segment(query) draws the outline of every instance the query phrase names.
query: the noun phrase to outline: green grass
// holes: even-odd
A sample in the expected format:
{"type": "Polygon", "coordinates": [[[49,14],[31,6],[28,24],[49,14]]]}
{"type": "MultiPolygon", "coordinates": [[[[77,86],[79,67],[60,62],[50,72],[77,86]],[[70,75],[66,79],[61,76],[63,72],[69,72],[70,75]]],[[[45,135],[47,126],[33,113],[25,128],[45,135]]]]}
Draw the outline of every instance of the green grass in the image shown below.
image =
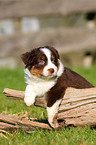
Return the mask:
{"type": "MultiPolygon", "coordinates": [[[[3,134],[8,138],[6,138],[0,134],[0,145],[42,145],[54,145],[52,144],[61,145],[96,145],[96,129],[92,129],[89,127],[85,127],[81,128],[77,127],[71,127],[69,128],[62,128],[64,129],[57,131],[58,130],[54,130],[50,131],[41,129],[42,130],[35,130],[30,133],[26,133],[26,132],[22,130],[20,132],[19,130],[15,132],[11,133],[7,133],[3,134]]],[[[4,88],[10,88],[20,90],[24,90],[25,88],[24,77],[24,73],[22,68],[18,68],[16,69],[11,70],[7,69],[0,69],[0,113],[11,114],[15,114],[21,112],[27,111],[29,115],[30,115],[39,119],[46,119],[47,117],[46,110],[38,107],[38,108],[34,106],[30,107],[27,107],[24,103],[23,101],[15,100],[11,100],[6,98],[3,93],[2,94],[4,88]]],[[[71,68],[83,76],[90,82],[95,86],[96,86],[96,66],[94,66],[88,69],[82,68],[71,68]]]]}

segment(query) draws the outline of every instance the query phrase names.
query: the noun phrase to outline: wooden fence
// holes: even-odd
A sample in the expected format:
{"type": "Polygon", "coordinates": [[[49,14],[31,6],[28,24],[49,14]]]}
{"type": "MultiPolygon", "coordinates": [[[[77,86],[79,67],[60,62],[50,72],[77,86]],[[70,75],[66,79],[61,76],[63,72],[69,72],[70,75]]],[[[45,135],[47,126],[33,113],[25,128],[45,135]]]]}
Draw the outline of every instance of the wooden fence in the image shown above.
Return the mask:
{"type": "Polygon", "coordinates": [[[0,18],[14,18],[26,16],[34,16],[53,15],[65,15],[75,13],[86,13],[92,11],[96,11],[96,0],[0,0],[0,18]]]}
{"type": "MultiPolygon", "coordinates": [[[[96,30],[95,28],[91,30],[86,28],[58,28],[60,27],[52,29],[54,28],[43,29],[37,32],[28,34],[17,33],[10,36],[6,36],[0,37],[0,60],[1,62],[2,58],[9,57],[16,57],[22,53],[26,51],[35,47],[47,45],[51,45],[56,47],[59,51],[61,54],[72,52],[78,52],[82,51],[84,53],[87,51],[92,51],[94,54],[96,51],[96,30]]],[[[95,12],[96,14],[96,0],[45,0],[4,0],[0,0],[0,19],[20,19],[23,17],[33,17],[31,16],[40,17],[48,17],[61,16],[65,17],[66,15],[75,14],[85,14],[89,12],[95,12]]]]}

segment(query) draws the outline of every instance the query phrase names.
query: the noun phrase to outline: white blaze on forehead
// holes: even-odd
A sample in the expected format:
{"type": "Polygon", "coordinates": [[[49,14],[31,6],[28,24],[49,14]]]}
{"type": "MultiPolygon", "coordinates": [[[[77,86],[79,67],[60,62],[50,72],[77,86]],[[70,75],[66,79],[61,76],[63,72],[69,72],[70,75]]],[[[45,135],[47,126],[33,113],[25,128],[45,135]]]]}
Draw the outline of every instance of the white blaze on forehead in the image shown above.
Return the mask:
{"type": "Polygon", "coordinates": [[[54,69],[54,73],[51,75],[57,75],[57,66],[54,66],[56,65],[52,63],[51,58],[51,54],[52,54],[50,50],[46,48],[41,48],[40,50],[46,55],[47,59],[47,64],[44,68],[43,72],[44,76],[48,76],[48,69],[53,68],[54,69]]]}
{"type": "Polygon", "coordinates": [[[51,51],[49,49],[45,48],[41,48],[40,50],[45,54],[48,59],[48,61],[51,57],[51,51]]]}

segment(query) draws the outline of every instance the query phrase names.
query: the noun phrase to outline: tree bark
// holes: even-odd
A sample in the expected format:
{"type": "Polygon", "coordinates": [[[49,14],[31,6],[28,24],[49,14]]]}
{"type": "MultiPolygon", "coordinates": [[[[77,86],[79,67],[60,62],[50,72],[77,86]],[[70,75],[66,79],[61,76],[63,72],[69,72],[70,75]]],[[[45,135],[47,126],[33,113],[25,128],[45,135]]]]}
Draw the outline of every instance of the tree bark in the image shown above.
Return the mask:
{"type": "MultiPolygon", "coordinates": [[[[61,103],[57,117],[58,120],[62,120],[61,123],[61,125],[67,126],[71,125],[76,126],[81,126],[88,125],[92,127],[96,126],[96,88],[81,89],[69,88],[66,91],[66,92],[61,103]]],[[[27,119],[22,119],[17,116],[16,117],[7,115],[2,116],[1,114],[0,117],[0,121],[4,122],[9,123],[13,125],[14,124],[17,129],[18,127],[16,124],[19,124],[21,126],[31,126],[31,128],[34,127],[44,128],[51,129],[49,125],[45,123],[41,123],[36,121],[31,121],[27,119]]],[[[5,88],[3,92],[8,98],[12,99],[16,99],[23,100],[24,96],[24,91],[13,90],[11,89],[5,88]]],[[[37,97],[36,99],[35,106],[37,106],[41,107],[46,108],[46,102],[44,98],[39,98],[37,97]]],[[[1,126],[7,126],[8,129],[8,124],[6,125],[0,125],[0,129],[1,128],[2,128],[1,126]]],[[[10,126],[9,127],[10,129],[10,126]]]]}

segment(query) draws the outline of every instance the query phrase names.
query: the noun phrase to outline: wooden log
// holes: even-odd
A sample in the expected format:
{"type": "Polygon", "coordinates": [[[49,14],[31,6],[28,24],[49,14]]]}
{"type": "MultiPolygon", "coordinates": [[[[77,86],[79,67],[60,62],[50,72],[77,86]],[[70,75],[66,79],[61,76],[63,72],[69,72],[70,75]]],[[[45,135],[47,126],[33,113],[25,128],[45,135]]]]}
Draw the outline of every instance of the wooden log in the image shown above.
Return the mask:
{"type": "Polygon", "coordinates": [[[19,116],[13,115],[0,115],[0,129],[11,130],[15,129],[13,130],[20,129],[21,128],[25,130],[30,130],[28,129],[32,130],[33,127],[39,128],[50,129],[52,128],[47,124],[46,123],[42,123],[35,121],[31,121],[24,117],[24,118],[19,116]]]}
{"type": "Polygon", "coordinates": [[[6,123],[0,121],[0,129],[7,130],[14,130],[18,129],[18,127],[10,124],[6,123]]]}
{"type": "Polygon", "coordinates": [[[17,0],[4,0],[0,1],[0,18],[15,18],[27,16],[40,16],[59,15],[66,15],[74,13],[78,13],[82,12],[83,13],[93,11],[91,12],[96,11],[96,0],[65,0],[61,1],[63,0],[47,1],[49,0],[25,0],[21,1],[17,0]]]}
{"type": "Polygon", "coordinates": [[[65,119],[66,125],[70,125],[71,124],[75,126],[83,126],[85,125],[96,126],[96,88],[84,89],[70,89],[72,88],[68,89],[68,91],[66,91],[66,93],[62,102],[60,108],[59,112],[62,112],[60,113],[58,113],[58,119],[65,119]]]}
{"type": "MultiPolygon", "coordinates": [[[[65,122],[66,126],[71,125],[69,124],[76,126],[83,126],[85,125],[96,126],[96,88],[81,89],[69,88],[66,91],[66,92],[60,106],[57,118],[58,120],[60,119],[65,120],[65,122]]],[[[23,99],[24,95],[24,93],[23,91],[19,91],[6,88],[5,88],[3,92],[8,98],[13,99],[23,99]]],[[[36,100],[35,105],[38,106],[46,108],[46,103],[44,99],[45,98],[36,98],[36,100]]]]}
{"type": "MultiPolygon", "coordinates": [[[[23,100],[24,96],[24,91],[20,91],[7,88],[5,88],[3,92],[7,97],[7,98],[12,99],[23,100]]],[[[46,100],[45,102],[44,98],[36,98],[36,100],[35,105],[38,106],[45,108],[46,106],[46,100]]]]}

